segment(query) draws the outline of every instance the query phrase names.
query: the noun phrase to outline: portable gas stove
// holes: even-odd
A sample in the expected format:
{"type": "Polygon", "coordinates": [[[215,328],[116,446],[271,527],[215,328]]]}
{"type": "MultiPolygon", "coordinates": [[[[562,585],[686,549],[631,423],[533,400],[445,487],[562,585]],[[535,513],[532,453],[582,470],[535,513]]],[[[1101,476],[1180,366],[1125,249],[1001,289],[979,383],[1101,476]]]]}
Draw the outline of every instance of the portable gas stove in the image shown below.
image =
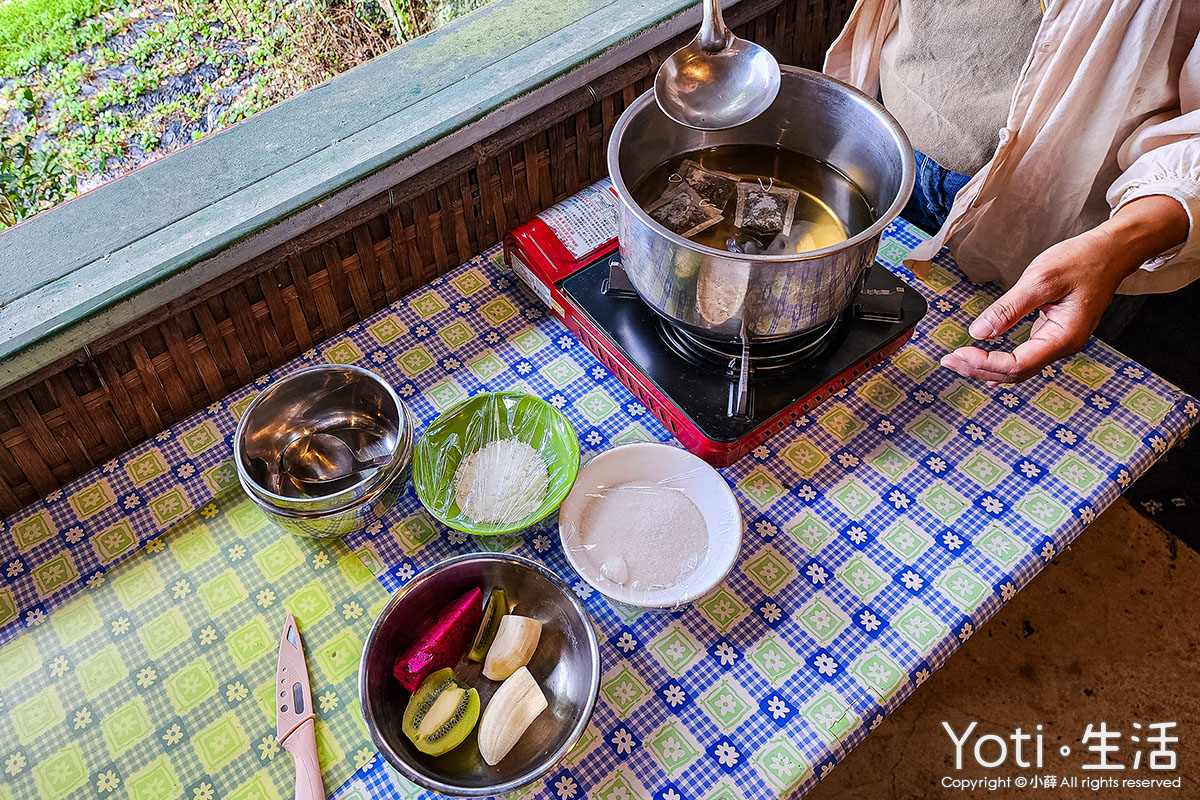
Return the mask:
{"type": "Polygon", "coordinates": [[[670,324],[639,299],[621,268],[616,236],[615,198],[606,181],[584,190],[507,234],[503,250],[509,266],[569,329],[689,450],[717,467],[732,463],[899,349],[928,309],[922,296],[881,265],[873,265],[853,306],[827,326],[788,340],[749,348],[702,339],[670,324]]]}

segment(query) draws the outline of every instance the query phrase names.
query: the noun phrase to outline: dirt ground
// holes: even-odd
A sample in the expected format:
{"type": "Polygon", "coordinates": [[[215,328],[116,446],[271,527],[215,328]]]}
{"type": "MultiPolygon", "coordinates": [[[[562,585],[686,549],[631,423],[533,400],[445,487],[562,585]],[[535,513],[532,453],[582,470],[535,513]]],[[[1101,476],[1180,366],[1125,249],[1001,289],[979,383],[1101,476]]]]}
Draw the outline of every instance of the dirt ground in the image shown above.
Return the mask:
{"type": "Polygon", "coordinates": [[[807,800],[879,799],[918,800],[963,797],[1012,798],[1050,797],[1134,800],[1200,797],[1200,587],[1200,556],[1120,500],[981,630],[809,794],[807,800]],[[1008,764],[989,771],[975,765],[968,749],[962,772],[954,771],[955,748],[941,724],[944,720],[960,735],[973,720],[979,723],[974,735],[994,733],[1007,737],[1018,726],[1029,732],[1038,724],[1044,725],[1046,770],[1019,770],[1008,764]],[[1181,778],[1181,789],[1143,788],[1002,788],[967,791],[941,787],[943,778],[1030,777],[1040,773],[1058,777],[1181,778]],[[1177,722],[1177,769],[1175,773],[1149,772],[1146,759],[1153,747],[1144,745],[1141,769],[1131,770],[1137,732],[1132,723],[1177,722]],[[1121,750],[1109,762],[1128,762],[1124,772],[1085,772],[1081,766],[1099,759],[1078,741],[1089,723],[1122,731],[1121,750]],[[1070,757],[1058,756],[1062,745],[1073,746],[1070,757]]]}

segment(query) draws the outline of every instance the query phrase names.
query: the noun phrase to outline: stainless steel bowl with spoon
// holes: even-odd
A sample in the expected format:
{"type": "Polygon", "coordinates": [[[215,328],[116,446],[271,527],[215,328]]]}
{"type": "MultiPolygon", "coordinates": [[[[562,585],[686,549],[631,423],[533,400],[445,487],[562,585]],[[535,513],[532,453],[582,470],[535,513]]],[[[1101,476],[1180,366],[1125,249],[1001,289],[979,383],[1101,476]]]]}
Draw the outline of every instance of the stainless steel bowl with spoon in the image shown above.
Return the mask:
{"type": "MultiPolygon", "coordinates": [[[[598,696],[601,668],[599,645],[589,614],[568,584],[541,564],[516,556],[483,553],[458,556],[431,567],[395,593],[379,615],[366,638],[359,673],[359,697],[366,725],[376,746],[390,764],[412,783],[441,794],[462,797],[503,796],[544,776],[569,753],[588,725],[598,696]],[[495,767],[487,765],[479,754],[476,730],[450,752],[434,758],[420,753],[402,732],[402,718],[410,695],[393,676],[393,664],[416,634],[419,621],[476,586],[486,594],[494,587],[502,588],[519,613],[542,621],[542,637],[527,667],[550,703],[511,750],[495,767]]],[[[480,665],[464,660],[454,668],[458,679],[478,690],[483,711],[500,684],[480,677],[480,665]]]]}
{"type": "Polygon", "coordinates": [[[411,469],[414,424],[406,407],[386,381],[370,371],[350,365],[328,364],[299,370],[272,384],[254,399],[241,417],[234,438],[234,464],[242,489],[269,518],[298,535],[320,538],[340,536],[376,520],[403,489],[411,469]]]}

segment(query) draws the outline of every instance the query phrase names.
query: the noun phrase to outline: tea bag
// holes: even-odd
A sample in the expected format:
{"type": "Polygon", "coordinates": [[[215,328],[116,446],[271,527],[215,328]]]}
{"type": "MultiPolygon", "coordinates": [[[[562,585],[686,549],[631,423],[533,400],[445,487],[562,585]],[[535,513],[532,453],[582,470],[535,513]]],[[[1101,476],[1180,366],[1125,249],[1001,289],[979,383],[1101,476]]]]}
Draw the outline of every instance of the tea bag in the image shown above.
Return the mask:
{"type": "Polygon", "coordinates": [[[656,221],[669,230],[685,238],[690,237],[723,220],[723,214],[704,199],[685,181],[671,186],[652,204],[646,208],[646,212],[656,221]]]}
{"type": "Polygon", "coordinates": [[[781,232],[786,237],[790,232],[799,194],[797,190],[758,181],[737,183],[737,202],[735,216],[735,226],[751,228],[763,233],[781,232]]]}
{"type": "Polygon", "coordinates": [[[739,177],[731,174],[709,169],[690,159],[685,159],[679,167],[678,174],[704,199],[720,211],[724,211],[731,197],[735,194],[739,177]]]}

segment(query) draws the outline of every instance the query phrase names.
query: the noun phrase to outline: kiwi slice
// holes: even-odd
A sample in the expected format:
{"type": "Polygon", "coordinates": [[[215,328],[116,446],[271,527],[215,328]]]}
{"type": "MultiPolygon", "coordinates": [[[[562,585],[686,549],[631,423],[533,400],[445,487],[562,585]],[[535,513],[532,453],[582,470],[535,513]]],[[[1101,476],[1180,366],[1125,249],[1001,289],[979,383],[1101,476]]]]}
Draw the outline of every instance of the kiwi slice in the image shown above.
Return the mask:
{"type": "Polygon", "coordinates": [[[482,664],[499,628],[501,618],[508,613],[509,609],[503,589],[493,587],[486,602],[480,627],[475,639],[468,653],[468,660],[482,664]]]}
{"type": "Polygon", "coordinates": [[[411,696],[405,710],[402,721],[402,731],[420,752],[433,756],[442,755],[460,744],[474,728],[480,715],[480,703],[477,691],[458,681],[452,669],[446,668],[430,674],[411,696]]]}

